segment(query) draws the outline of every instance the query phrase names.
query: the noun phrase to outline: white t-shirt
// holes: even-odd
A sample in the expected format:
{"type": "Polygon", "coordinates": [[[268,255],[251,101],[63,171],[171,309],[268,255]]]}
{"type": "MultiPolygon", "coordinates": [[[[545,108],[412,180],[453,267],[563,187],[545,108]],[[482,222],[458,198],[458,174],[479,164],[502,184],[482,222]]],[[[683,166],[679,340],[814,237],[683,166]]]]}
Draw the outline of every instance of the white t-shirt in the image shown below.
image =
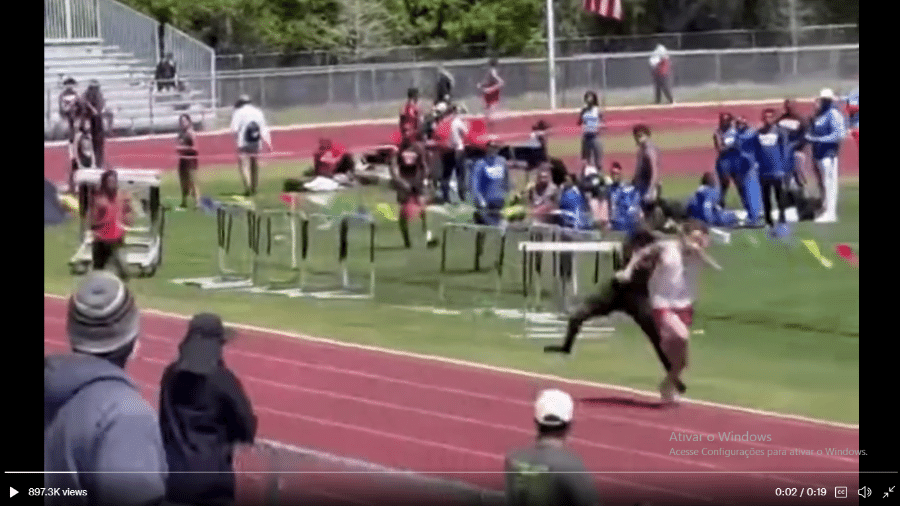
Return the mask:
{"type": "Polygon", "coordinates": [[[696,254],[684,254],[680,240],[665,240],[660,243],[662,250],[654,270],[649,280],[648,286],[651,300],[651,304],[654,309],[678,309],[690,307],[696,298],[698,276],[701,265],[701,260],[696,254]]]}
{"type": "Polygon", "coordinates": [[[236,141],[239,148],[247,146],[245,138],[245,131],[247,127],[251,122],[255,122],[259,125],[261,138],[267,145],[271,147],[271,141],[270,132],[263,114],[261,110],[251,104],[247,104],[234,111],[231,123],[231,129],[236,135],[236,141]]]}
{"type": "Polygon", "coordinates": [[[451,145],[456,150],[464,150],[464,142],[465,136],[468,132],[468,127],[462,117],[456,116],[451,122],[450,128],[451,132],[451,145]]]}

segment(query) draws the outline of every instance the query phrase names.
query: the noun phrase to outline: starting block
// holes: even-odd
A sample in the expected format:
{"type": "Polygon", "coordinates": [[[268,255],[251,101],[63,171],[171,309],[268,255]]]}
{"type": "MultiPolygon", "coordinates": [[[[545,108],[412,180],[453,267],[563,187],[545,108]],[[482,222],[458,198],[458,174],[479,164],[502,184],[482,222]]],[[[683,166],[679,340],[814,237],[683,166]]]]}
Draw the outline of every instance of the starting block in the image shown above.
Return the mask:
{"type": "MultiPolygon", "coordinates": [[[[160,204],[160,173],[156,170],[122,169],[116,171],[119,188],[127,190],[140,200],[145,209],[134,212],[139,223],[126,229],[124,259],[127,268],[136,268],[143,277],[153,276],[162,262],[162,253],[166,208],[160,204]]],[[[93,235],[90,222],[93,209],[94,196],[99,187],[102,174],[106,171],[98,169],[82,169],[75,172],[74,181],[78,193],[80,222],[79,234],[80,246],[70,260],[70,269],[73,274],[82,274],[90,270],[93,260],[93,235]]]]}

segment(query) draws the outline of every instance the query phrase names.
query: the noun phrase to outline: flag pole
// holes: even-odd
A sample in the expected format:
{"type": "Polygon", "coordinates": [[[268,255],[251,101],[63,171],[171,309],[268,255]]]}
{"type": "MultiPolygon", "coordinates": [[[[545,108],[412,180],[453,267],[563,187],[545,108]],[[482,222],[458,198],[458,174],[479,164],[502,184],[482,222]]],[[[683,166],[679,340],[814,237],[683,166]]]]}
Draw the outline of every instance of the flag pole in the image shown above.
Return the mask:
{"type": "Polygon", "coordinates": [[[555,25],[553,0],[546,0],[546,16],[547,28],[548,72],[549,84],[550,106],[551,110],[556,110],[557,106],[556,99],[556,82],[555,47],[555,25]]]}

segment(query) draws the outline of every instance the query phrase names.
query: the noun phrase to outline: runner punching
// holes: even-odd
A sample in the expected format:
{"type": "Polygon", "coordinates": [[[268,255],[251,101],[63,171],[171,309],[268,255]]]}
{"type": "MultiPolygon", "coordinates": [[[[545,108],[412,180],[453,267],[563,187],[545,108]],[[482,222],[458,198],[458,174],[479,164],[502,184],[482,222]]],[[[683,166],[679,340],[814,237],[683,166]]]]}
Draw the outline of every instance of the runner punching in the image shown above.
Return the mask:
{"type": "Polygon", "coordinates": [[[433,246],[435,241],[430,230],[427,225],[426,209],[422,200],[425,188],[426,174],[426,153],[424,148],[416,138],[416,131],[412,123],[405,123],[402,130],[402,139],[397,148],[396,156],[392,156],[390,166],[393,184],[397,192],[397,199],[400,209],[398,222],[405,247],[411,248],[408,225],[409,219],[419,216],[422,226],[422,230],[428,246],[433,246]]]}
{"type": "MultiPolygon", "coordinates": [[[[544,348],[544,352],[570,354],[583,323],[589,319],[607,316],[615,311],[623,312],[631,317],[649,339],[662,365],[667,372],[671,369],[671,364],[661,346],[661,337],[654,320],[648,287],[648,282],[654,267],[655,260],[654,256],[646,256],[634,266],[630,280],[623,282],[614,276],[607,281],[599,292],[587,298],[581,306],[569,317],[567,331],[562,345],[549,345],[544,348]]],[[[623,251],[626,261],[630,260],[635,254],[656,243],[657,237],[646,228],[637,231],[625,241],[623,251]]],[[[677,385],[678,391],[683,393],[687,387],[679,381],[677,385]]]]}
{"type": "Polygon", "coordinates": [[[633,255],[625,269],[616,273],[616,278],[623,283],[634,280],[635,271],[646,262],[654,262],[652,272],[647,283],[651,305],[662,348],[671,365],[665,378],[660,385],[661,398],[665,402],[677,402],[682,383],[681,376],[688,364],[688,345],[693,317],[693,307],[697,291],[697,279],[701,265],[705,263],[719,270],[720,266],[705,253],[709,243],[709,233],[706,225],[696,220],[691,220],[682,225],[678,238],[659,241],[633,255]]]}

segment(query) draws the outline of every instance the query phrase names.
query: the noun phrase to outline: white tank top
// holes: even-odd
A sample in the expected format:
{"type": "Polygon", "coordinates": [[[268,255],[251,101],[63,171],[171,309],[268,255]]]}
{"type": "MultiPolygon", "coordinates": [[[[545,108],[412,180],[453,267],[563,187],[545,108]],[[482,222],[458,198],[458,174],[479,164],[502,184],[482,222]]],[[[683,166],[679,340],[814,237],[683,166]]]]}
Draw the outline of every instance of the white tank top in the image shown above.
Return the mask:
{"type": "Polygon", "coordinates": [[[691,306],[696,298],[697,289],[697,281],[701,260],[696,255],[683,253],[682,247],[679,240],[667,240],[661,242],[662,252],[648,283],[652,307],[660,309],[667,308],[686,308],[691,306]]]}

